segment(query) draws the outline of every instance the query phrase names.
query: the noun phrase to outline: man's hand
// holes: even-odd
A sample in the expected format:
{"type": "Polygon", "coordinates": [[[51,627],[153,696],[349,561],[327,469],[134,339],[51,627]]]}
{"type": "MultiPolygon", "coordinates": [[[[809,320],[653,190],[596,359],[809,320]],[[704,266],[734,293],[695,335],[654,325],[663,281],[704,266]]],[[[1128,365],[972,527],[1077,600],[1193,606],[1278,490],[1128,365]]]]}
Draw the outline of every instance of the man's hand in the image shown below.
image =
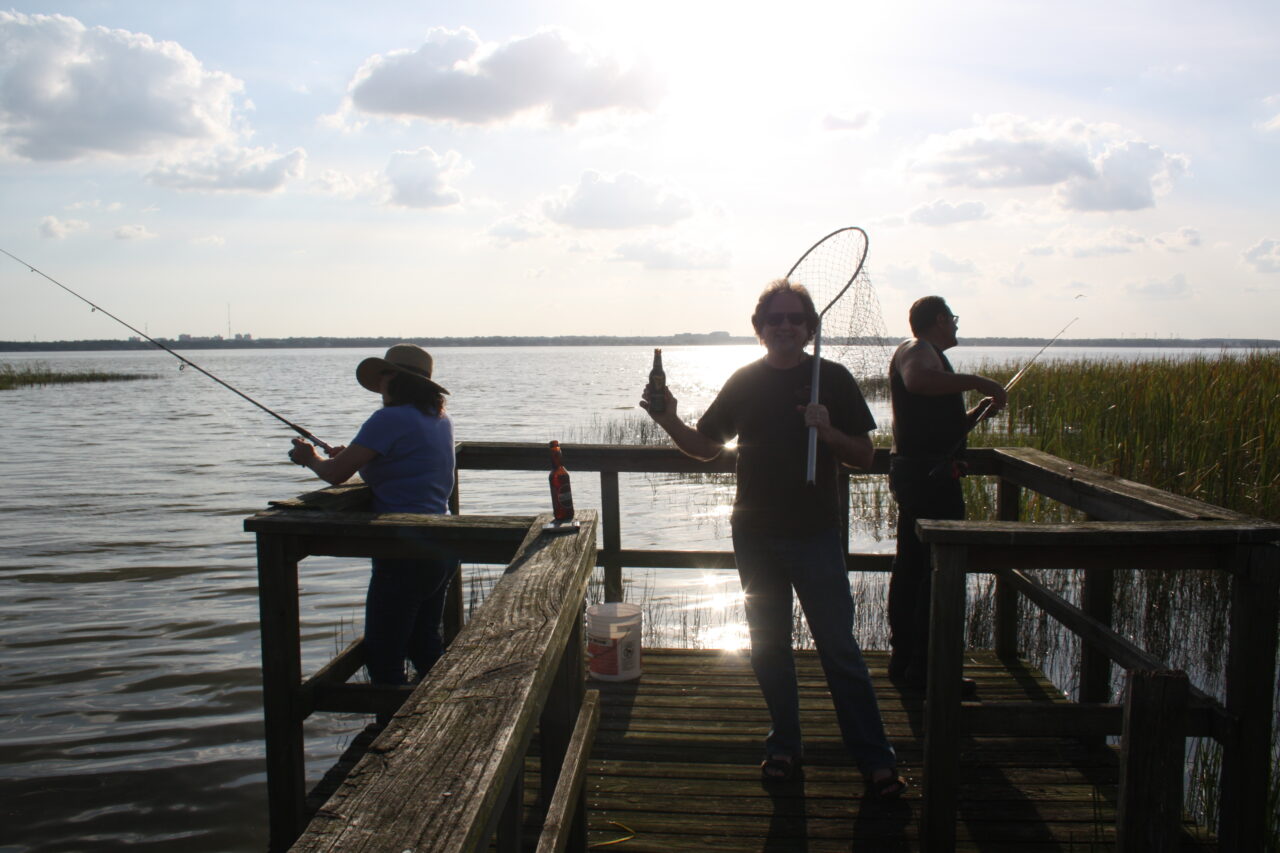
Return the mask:
{"type": "Polygon", "coordinates": [[[649,414],[652,419],[660,425],[664,425],[674,422],[679,422],[679,418],[677,413],[678,401],[671,392],[669,387],[664,387],[661,392],[664,396],[665,405],[663,413],[656,413],[650,409],[650,405],[652,394],[652,390],[647,384],[643,390],[639,406],[649,414]]]}

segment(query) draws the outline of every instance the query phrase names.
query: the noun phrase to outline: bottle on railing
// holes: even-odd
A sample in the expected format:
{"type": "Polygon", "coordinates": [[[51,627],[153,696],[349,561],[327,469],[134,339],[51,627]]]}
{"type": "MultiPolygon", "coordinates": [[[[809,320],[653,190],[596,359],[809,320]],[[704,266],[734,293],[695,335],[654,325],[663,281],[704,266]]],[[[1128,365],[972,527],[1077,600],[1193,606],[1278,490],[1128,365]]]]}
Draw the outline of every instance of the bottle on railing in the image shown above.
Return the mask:
{"type": "Polygon", "coordinates": [[[574,516],[574,510],[570,482],[570,476],[563,464],[562,453],[559,442],[552,440],[549,445],[551,453],[551,470],[549,476],[549,480],[554,520],[557,525],[566,523],[572,520],[574,516]]]}
{"type": "Polygon", "coordinates": [[[662,352],[661,348],[654,348],[653,367],[649,374],[648,388],[649,392],[649,403],[648,408],[650,412],[660,414],[665,412],[665,400],[666,378],[662,363],[662,352]]]}

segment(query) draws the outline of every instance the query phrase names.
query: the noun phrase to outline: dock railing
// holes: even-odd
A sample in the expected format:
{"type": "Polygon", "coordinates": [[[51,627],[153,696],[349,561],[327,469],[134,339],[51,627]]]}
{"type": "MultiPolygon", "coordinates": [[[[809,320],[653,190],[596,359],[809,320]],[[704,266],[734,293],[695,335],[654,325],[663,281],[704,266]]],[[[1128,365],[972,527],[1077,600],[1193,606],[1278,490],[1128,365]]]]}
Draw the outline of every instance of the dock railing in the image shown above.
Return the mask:
{"type": "Polygon", "coordinates": [[[582,603],[596,559],[596,513],[581,511],[577,529],[550,534],[542,528],[551,516],[437,516],[362,512],[368,489],[342,486],[288,501],[245,520],[246,529],[257,534],[271,849],[339,851],[405,849],[475,850],[496,837],[498,851],[521,850],[524,760],[536,731],[542,771],[540,795],[548,805],[546,830],[548,849],[585,849],[586,832],[582,777],[598,710],[594,699],[585,702],[582,603]],[[298,564],[306,556],[413,557],[427,545],[434,551],[445,546],[465,561],[509,564],[483,604],[450,642],[447,652],[416,688],[388,688],[347,682],[363,663],[362,639],[354,642],[315,675],[302,680],[298,610],[298,564]],[[390,712],[400,710],[308,824],[302,722],[314,711],[390,712]],[[573,769],[559,785],[562,765],[573,769]]]}
{"type": "MultiPolygon", "coordinates": [[[[1225,849],[1262,849],[1270,766],[1280,574],[1280,526],[1124,480],[1027,448],[971,449],[970,474],[997,478],[997,520],[968,522],[919,522],[920,534],[933,545],[934,591],[927,695],[922,832],[930,850],[953,849],[959,786],[958,751],[961,737],[997,732],[1006,736],[1072,735],[1097,740],[1119,734],[1122,771],[1117,836],[1121,849],[1138,850],[1174,832],[1180,815],[1185,737],[1210,736],[1223,745],[1218,830],[1225,849]],[[1115,572],[1140,568],[1176,571],[1204,569],[1229,573],[1232,583],[1226,698],[1221,704],[1111,629],[1115,572]],[[1017,659],[1019,595],[1082,637],[1078,702],[1028,705],[961,701],[960,675],[963,663],[966,575],[976,571],[996,574],[994,647],[1001,657],[1017,659]],[[1091,521],[1066,525],[1019,523],[1021,489],[1029,489],[1087,513],[1091,521]],[[1028,569],[1084,569],[1080,606],[1068,603],[1026,573],[1028,569]],[[1112,660],[1127,672],[1127,704],[1110,705],[1112,660]]],[[[392,706],[404,696],[371,696],[370,688],[343,683],[361,665],[358,642],[304,683],[297,660],[297,560],[306,554],[405,556],[414,535],[451,536],[464,560],[503,562],[515,550],[514,537],[528,533],[521,550],[538,541],[528,517],[402,516],[344,519],[342,511],[301,521],[284,501],[282,507],[247,520],[245,528],[258,533],[263,615],[264,677],[273,839],[302,826],[301,719],[313,709],[372,711],[392,706]]],[[[490,604],[485,603],[405,706],[358,770],[371,778],[360,797],[331,798],[308,828],[299,849],[349,849],[370,839],[398,798],[413,797],[418,817],[383,841],[418,839],[422,826],[466,824],[453,845],[437,844],[432,849],[467,850],[495,826],[506,825],[508,844],[515,831],[513,763],[481,785],[434,780],[453,760],[416,746],[409,750],[426,768],[410,780],[382,779],[385,747],[403,742],[422,743],[420,734],[450,718],[446,674],[474,670],[481,651],[465,641],[490,604]],[[468,804],[472,797],[484,804],[483,820],[468,804]]],[[[731,550],[622,549],[619,473],[732,473],[732,451],[707,464],[691,460],[670,447],[563,444],[565,463],[575,475],[600,474],[600,549],[596,552],[595,514],[574,538],[580,551],[554,558],[563,567],[577,564],[557,618],[556,641],[539,652],[545,660],[559,656],[558,685],[580,649],[582,595],[592,562],[604,568],[606,601],[622,598],[622,568],[732,568],[731,550]]],[[[548,460],[544,443],[463,443],[457,446],[459,482],[451,504],[456,514],[466,493],[466,471],[544,471],[548,460]]],[[[510,712],[555,727],[531,682],[510,712]]],[[[502,602],[506,618],[542,620],[540,597],[502,602]]],[[[891,555],[849,553],[850,571],[889,571],[891,555]]],[[[480,682],[497,685],[520,674],[500,667],[479,671],[480,682]]],[[[850,476],[884,476],[888,470],[888,452],[877,450],[873,467],[850,476]]],[[[445,625],[461,625],[461,596],[456,590],[445,625]]],[[[352,499],[341,487],[316,494],[341,503],[352,499]]],[[[553,775],[565,750],[551,749],[553,775]]],[[[474,752],[488,745],[478,742],[452,746],[474,752]]],[[[511,744],[531,736],[532,728],[522,728],[511,744]]]]}

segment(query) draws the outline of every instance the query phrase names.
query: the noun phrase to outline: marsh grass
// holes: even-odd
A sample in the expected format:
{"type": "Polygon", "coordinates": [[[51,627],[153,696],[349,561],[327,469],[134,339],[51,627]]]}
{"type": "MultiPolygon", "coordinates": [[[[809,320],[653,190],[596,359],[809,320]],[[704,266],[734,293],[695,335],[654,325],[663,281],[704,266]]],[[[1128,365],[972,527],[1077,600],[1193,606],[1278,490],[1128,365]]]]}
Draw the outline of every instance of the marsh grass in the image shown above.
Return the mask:
{"type": "Polygon", "coordinates": [[[59,372],[42,363],[36,363],[17,366],[6,363],[0,365],[0,390],[8,390],[28,386],[43,386],[59,384],[140,380],[157,378],[155,374],[116,373],[93,371],[59,372]]]}

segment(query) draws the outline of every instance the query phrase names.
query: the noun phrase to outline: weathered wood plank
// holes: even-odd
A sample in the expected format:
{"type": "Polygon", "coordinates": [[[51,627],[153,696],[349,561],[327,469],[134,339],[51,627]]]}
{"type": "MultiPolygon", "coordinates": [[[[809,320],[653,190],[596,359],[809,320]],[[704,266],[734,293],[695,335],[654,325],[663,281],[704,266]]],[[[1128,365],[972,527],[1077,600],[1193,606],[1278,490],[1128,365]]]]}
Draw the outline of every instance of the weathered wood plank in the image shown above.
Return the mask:
{"type": "Polygon", "coordinates": [[[573,844],[580,849],[586,849],[586,804],[582,797],[585,787],[591,749],[593,745],[600,716],[599,691],[588,691],[580,709],[561,771],[559,781],[551,798],[536,853],[562,853],[573,844]]]}
{"type": "MultiPolygon", "coordinates": [[[[1140,548],[1161,552],[1159,559],[1166,560],[1169,553],[1189,547],[1230,548],[1237,545],[1266,543],[1280,540],[1280,524],[1255,519],[1251,521],[1219,520],[1120,522],[1087,521],[1075,523],[1047,523],[992,521],[922,520],[917,523],[923,541],[988,548],[1042,550],[1048,560],[1055,549],[1105,550],[1140,548]]],[[[1121,565],[1128,563],[1127,558],[1118,558],[1115,562],[1121,565]]]]}
{"type": "Polygon", "coordinates": [[[564,644],[579,618],[587,581],[595,561],[596,515],[591,510],[580,513],[581,529],[570,534],[545,534],[536,521],[511,565],[446,653],[316,817],[294,847],[299,850],[474,849],[495,825],[510,787],[502,783],[518,775],[564,644]]]}
{"type": "Polygon", "coordinates": [[[1146,851],[1176,849],[1178,829],[1182,821],[1183,787],[1185,760],[1186,715],[1189,683],[1185,672],[1166,670],[1138,670],[1128,673],[1124,711],[1124,728],[1121,751],[1119,799],[1116,814],[1118,853],[1142,853],[1146,851]]]}
{"type": "Polygon", "coordinates": [[[973,451],[978,455],[991,455],[996,461],[994,472],[1016,483],[1101,519],[1120,521],[1191,519],[1255,520],[1246,515],[1166,492],[1053,456],[1033,447],[989,448],[985,452],[973,451]]]}

